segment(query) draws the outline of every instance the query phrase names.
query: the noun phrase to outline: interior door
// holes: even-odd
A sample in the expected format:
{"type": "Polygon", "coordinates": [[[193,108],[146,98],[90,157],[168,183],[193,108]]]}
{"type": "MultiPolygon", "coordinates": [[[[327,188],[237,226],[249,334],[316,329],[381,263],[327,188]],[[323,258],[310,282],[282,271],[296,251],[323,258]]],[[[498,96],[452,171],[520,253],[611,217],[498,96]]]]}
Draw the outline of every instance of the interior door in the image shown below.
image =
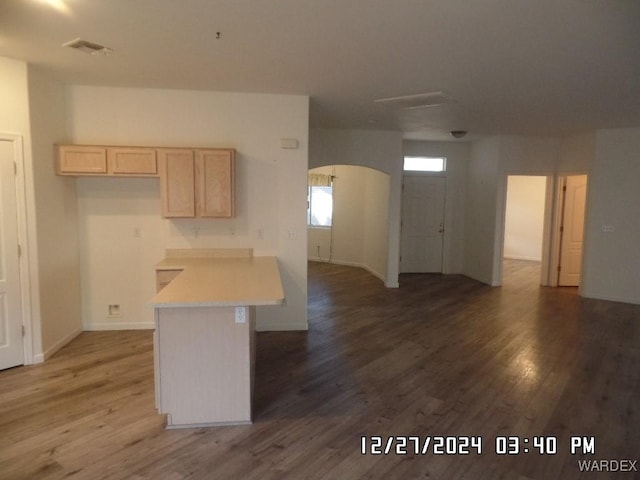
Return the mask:
{"type": "Polygon", "coordinates": [[[561,229],[560,267],[559,269],[558,286],[579,286],[582,261],[583,239],[586,198],[587,175],[566,176],[564,191],[563,219],[561,229]]]}
{"type": "Polygon", "coordinates": [[[13,152],[13,142],[0,140],[0,370],[23,364],[24,358],[22,335],[21,297],[19,270],[16,187],[13,152]]]}
{"type": "Polygon", "coordinates": [[[403,180],[401,249],[400,270],[403,273],[432,272],[442,272],[443,245],[444,231],[444,215],[446,178],[434,176],[406,175],[403,180]]]}

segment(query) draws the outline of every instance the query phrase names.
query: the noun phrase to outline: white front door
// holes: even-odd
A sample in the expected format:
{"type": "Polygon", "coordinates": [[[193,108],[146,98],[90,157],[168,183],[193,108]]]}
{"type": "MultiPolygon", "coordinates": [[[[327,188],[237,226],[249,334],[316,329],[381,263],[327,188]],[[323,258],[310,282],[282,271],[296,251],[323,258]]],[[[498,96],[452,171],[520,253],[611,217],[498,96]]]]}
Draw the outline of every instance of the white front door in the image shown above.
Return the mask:
{"type": "Polygon", "coordinates": [[[401,248],[400,273],[437,272],[442,272],[445,194],[446,178],[434,176],[405,175],[403,180],[401,248]]]}
{"type": "Polygon", "coordinates": [[[21,298],[18,243],[16,180],[13,153],[13,142],[0,140],[0,370],[22,364],[24,360],[22,329],[21,298]]]}
{"type": "Polygon", "coordinates": [[[587,175],[566,176],[564,195],[563,220],[561,230],[561,240],[560,263],[558,285],[563,286],[579,286],[582,261],[583,238],[586,199],[587,175]]]}

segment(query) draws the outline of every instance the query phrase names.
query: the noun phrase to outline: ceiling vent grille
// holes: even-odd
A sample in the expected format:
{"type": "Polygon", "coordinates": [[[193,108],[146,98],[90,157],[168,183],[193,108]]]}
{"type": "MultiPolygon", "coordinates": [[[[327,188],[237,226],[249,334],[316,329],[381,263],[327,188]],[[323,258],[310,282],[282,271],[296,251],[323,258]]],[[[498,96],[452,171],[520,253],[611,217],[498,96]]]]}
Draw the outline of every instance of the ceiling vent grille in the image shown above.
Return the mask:
{"type": "Polygon", "coordinates": [[[440,91],[435,92],[432,92],[417,94],[392,97],[374,100],[374,102],[404,109],[410,109],[425,108],[457,103],[448,93],[440,91]]]}
{"type": "Polygon", "coordinates": [[[111,48],[95,43],[84,40],[78,38],[69,42],[63,44],[62,46],[70,48],[86,53],[93,55],[110,55],[113,51],[111,48]]]}

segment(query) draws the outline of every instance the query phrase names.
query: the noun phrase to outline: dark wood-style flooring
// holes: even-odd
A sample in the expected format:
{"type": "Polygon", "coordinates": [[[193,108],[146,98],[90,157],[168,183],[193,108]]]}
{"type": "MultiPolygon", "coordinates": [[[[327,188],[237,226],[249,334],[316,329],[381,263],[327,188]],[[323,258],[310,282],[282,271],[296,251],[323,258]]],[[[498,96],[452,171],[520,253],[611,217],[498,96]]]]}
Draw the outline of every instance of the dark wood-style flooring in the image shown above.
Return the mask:
{"type": "Polygon", "coordinates": [[[542,288],[537,285],[539,271],[534,263],[505,262],[504,287],[492,288],[462,276],[402,275],[400,289],[385,289],[380,281],[361,269],[316,263],[309,264],[309,332],[271,332],[258,334],[254,425],[165,431],[164,420],[154,409],[152,336],[150,331],[85,332],[45,363],[0,372],[0,479],[141,479],[165,480],[202,479],[514,479],[640,478],[637,473],[580,473],[578,459],[640,460],[640,306],[584,299],[572,288],[542,288]],[[407,454],[361,455],[361,436],[391,438],[393,451],[403,436],[428,436],[482,436],[482,454],[454,455],[414,454],[410,445],[407,454]],[[524,453],[525,443],[519,455],[496,455],[495,436],[548,437],[557,440],[557,454],[524,453]],[[570,455],[570,436],[595,437],[595,455],[570,455]]]}

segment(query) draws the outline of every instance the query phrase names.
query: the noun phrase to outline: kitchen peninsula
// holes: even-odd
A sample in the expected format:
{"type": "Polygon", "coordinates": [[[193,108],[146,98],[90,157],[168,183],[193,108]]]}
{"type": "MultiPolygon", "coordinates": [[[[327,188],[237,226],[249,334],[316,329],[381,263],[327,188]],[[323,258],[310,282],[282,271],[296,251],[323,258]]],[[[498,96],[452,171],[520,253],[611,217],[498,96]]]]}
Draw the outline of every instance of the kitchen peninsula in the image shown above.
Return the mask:
{"type": "Polygon", "coordinates": [[[254,257],[251,249],[197,249],[193,250],[168,250],[165,259],[156,265],[157,293],[151,302],[155,310],[154,354],[156,407],[160,413],[167,414],[167,428],[192,427],[252,423],[252,398],[255,352],[255,306],[282,305],[284,296],[276,257],[254,257]]]}

